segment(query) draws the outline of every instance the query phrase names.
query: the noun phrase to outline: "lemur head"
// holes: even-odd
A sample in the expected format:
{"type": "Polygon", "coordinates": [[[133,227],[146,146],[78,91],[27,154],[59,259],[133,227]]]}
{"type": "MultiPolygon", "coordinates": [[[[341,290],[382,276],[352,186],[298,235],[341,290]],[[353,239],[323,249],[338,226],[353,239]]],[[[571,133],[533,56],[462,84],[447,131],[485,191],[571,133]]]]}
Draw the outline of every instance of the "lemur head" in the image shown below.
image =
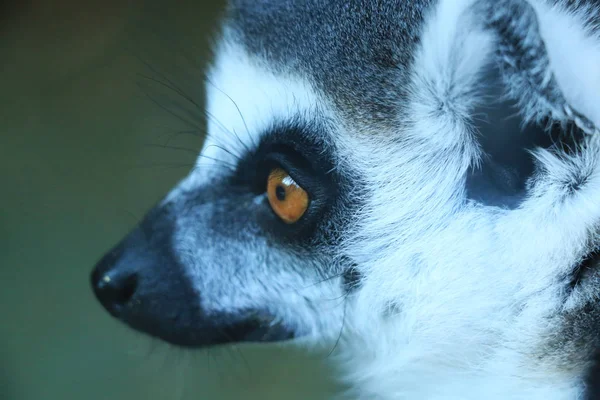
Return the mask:
{"type": "Polygon", "coordinates": [[[593,134],[600,119],[597,101],[598,78],[590,79],[600,48],[593,40],[583,15],[555,6],[517,1],[291,1],[235,0],[230,3],[207,83],[208,135],[195,169],[145,217],[141,224],[99,262],[91,277],[96,296],[111,314],[137,329],[180,346],[201,347],[244,341],[261,342],[295,339],[320,344],[342,339],[341,349],[362,378],[364,394],[394,393],[388,397],[417,394],[413,381],[435,380],[438,395],[450,386],[465,393],[567,396],[583,393],[585,377],[600,342],[600,275],[596,266],[600,217],[600,143],[593,134]],[[375,374],[378,383],[367,382],[375,374]]]}

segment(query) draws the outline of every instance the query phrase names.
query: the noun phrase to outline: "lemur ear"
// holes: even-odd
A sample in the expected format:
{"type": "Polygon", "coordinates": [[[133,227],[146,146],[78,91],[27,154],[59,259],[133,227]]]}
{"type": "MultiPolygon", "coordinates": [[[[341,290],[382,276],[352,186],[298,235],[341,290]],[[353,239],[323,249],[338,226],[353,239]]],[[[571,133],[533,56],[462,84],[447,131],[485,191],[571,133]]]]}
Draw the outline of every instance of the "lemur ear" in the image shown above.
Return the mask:
{"type": "Polygon", "coordinates": [[[491,29],[497,38],[496,58],[501,68],[502,78],[511,95],[518,103],[526,121],[539,122],[545,119],[560,123],[573,122],[587,134],[597,134],[600,123],[600,28],[593,33],[589,16],[593,10],[582,7],[576,12],[570,11],[558,6],[551,6],[540,0],[528,2],[520,0],[496,0],[477,3],[476,8],[486,29],[491,29]]]}

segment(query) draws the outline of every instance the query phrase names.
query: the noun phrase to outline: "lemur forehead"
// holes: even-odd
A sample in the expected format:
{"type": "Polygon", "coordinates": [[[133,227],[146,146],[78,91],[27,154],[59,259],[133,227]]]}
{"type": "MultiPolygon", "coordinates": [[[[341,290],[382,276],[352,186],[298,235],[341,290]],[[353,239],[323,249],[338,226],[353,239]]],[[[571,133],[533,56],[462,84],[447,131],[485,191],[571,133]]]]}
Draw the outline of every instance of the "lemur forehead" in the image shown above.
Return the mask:
{"type": "Polygon", "coordinates": [[[366,1],[332,0],[328,1],[310,0],[296,1],[234,0],[230,2],[227,22],[233,37],[250,53],[264,60],[270,69],[306,77],[317,88],[330,98],[344,118],[355,123],[384,126],[390,125],[403,103],[406,75],[421,33],[424,16],[429,12],[431,0],[406,1],[402,0],[366,1]]]}
{"type": "Polygon", "coordinates": [[[265,66],[263,61],[248,53],[244,47],[232,40],[223,40],[218,49],[216,60],[210,71],[207,86],[207,102],[209,141],[217,139],[221,146],[227,145],[232,140],[243,143],[247,148],[255,145],[260,137],[271,128],[274,123],[312,118],[327,113],[328,108],[325,100],[307,80],[297,75],[276,73],[265,66]]]}

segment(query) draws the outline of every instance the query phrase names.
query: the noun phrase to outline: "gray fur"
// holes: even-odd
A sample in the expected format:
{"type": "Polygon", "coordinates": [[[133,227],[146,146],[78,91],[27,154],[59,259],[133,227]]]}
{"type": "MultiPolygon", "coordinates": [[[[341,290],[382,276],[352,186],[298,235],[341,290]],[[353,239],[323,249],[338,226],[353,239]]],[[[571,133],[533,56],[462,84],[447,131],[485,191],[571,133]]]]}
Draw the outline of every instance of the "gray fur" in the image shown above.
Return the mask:
{"type": "MultiPolygon", "coordinates": [[[[593,60],[600,60],[599,9],[593,1],[354,0],[231,0],[208,87],[209,136],[199,159],[212,160],[208,168],[195,169],[157,208],[168,210],[169,248],[185,272],[179,279],[193,286],[196,321],[178,332],[211,332],[257,315],[266,326],[280,325],[317,343],[338,343],[352,382],[358,387],[356,397],[363,399],[447,398],[578,399],[591,393],[585,383],[600,345],[599,257],[600,191],[600,113],[593,60]],[[286,225],[275,217],[265,195],[264,163],[285,153],[295,161],[275,160],[296,172],[312,197],[307,216],[297,225],[286,225]],[[489,110],[487,123],[478,120],[489,110]]],[[[165,320],[153,310],[140,310],[155,320],[165,320]]],[[[152,287],[152,304],[161,304],[152,287]]]]}
{"type": "Polygon", "coordinates": [[[321,0],[275,1],[235,0],[230,3],[229,22],[249,51],[266,60],[267,67],[278,71],[285,70],[300,74],[311,80],[315,85],[329,94],[342,110],[346,110],[348,118],[358,121],[368,119],[370,123],[392,125],[402,106],[406,88],[405,74],[412,62],[413,49],[418,42],[419,29],[432,0],[407,1],[401,0],[375,1],[354,0],[350,1],[325,1],[321,0]]]}

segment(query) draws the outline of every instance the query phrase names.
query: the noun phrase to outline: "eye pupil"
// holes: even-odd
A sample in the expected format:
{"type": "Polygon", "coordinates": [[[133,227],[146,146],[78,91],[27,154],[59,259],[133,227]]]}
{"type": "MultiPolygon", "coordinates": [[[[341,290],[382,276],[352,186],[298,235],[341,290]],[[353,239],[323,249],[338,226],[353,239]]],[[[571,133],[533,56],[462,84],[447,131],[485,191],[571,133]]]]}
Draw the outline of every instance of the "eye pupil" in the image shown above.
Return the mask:
{"type": "Polygon", "coordinates": [[[308,193],[294,181],[292,177],[287,172],[280,168],[274,168],[270,173],[267,180],[267,191],[268,200],[272,209],[278,217],[286,223],[291,224],[297,222],[304,214],[308,208],[309,202],[308,193]]]}
{"type": "Polygon", "coordinates": [[[286,191],[284,187],[280,185],[279,184],[276,188],[275,192],[276,196],[279,201],[284,201],[286,198],[286,191]]]}

